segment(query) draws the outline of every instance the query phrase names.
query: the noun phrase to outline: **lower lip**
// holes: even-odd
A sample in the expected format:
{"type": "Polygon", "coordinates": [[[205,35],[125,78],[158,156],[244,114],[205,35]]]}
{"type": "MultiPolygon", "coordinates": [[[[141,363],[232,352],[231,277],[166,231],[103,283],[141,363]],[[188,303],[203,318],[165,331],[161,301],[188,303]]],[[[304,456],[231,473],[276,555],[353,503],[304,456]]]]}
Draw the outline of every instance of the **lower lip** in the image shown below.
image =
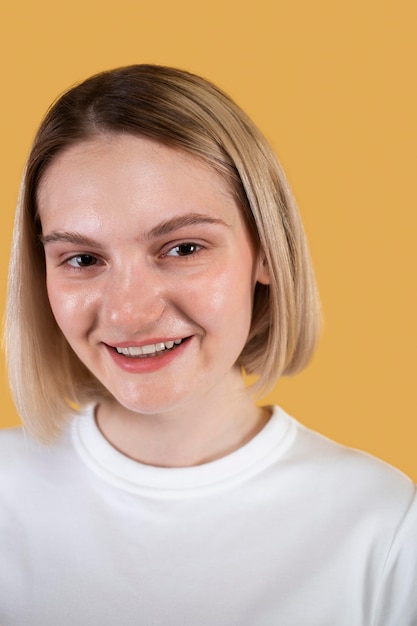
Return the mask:
{"type": "Polygon", "coordinates": [[[116,349],[106,346],[109,353],[113,360],[120,369],[130,373],[142,374],[155,372],[169,365],[177,358],[182,355],[187,348],[191,338],[188,338],[174,349],[162,351],[155,356],[142,358],[138,357],[129,357],[122,354],[118,353],[116,349]]]}

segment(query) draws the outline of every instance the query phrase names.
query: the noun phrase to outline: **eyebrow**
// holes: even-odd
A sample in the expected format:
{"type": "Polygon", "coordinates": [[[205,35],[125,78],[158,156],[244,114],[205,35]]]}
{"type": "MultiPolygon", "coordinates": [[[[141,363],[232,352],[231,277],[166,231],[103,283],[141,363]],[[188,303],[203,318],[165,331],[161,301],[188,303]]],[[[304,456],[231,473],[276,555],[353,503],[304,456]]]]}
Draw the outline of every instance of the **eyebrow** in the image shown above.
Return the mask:
{"type": "MultiPolygon", "coordinates": [[[[146,241],[170,234],[170,233],[185,227],[196,225],[221,225],[230,229],[231,225],[221,219],[212,217],[208,215],[196,213],[188,213],[163,221],[145,233],[141,238],[146,241]]],[[[47,235],[40,235],[40,241],[44,246],[50,243],[65,242],[83,246],[101,248],[101,245],[95,240],[76,232],[64,231],[55,231],[47,235]]]]}
{"type": "Polygon", "coordinates": [[[144,240],[148,240],[164,236],[182,228],[195,225],[221,225],[230,228],[231,225],[226,223],[224,220],[203,214],[195,213],[190,213],[181,215],[162,222],[144,234],[144,240]]]}
{"type": "Polygon", "coordinates": [[[80,234],[76,232],[62,231],[55,231],[50,234],[46,235],[40,235],[39,238],[41,242],[44,246],[50,243],[62,242],[66,242],[82,246],[101,248],[100,244],[96,241],[90,238],[80,234]]]}

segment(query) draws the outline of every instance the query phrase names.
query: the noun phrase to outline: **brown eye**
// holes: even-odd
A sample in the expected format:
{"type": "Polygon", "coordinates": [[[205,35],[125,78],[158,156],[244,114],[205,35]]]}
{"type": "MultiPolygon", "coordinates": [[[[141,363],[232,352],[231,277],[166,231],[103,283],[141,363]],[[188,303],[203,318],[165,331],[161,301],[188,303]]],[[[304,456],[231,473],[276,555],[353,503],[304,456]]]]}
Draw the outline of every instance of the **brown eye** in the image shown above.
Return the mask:
{"type": "Polygon", "coordinates": [[[201,246],[193,243],[183,243],[171,249],[167,254],[167,256],[172,256],[183,257],[193,255],[201,249],[201,246]]]}
{"type": "Polygon", "coordinates": [[[93,265],[97,263],[97,259],[94,256],[86,254],[82,254],[84,255],[78,255],[68,260],[67,263],[73,267],[81,268],[82,267],[88,267],[93,265]]]}

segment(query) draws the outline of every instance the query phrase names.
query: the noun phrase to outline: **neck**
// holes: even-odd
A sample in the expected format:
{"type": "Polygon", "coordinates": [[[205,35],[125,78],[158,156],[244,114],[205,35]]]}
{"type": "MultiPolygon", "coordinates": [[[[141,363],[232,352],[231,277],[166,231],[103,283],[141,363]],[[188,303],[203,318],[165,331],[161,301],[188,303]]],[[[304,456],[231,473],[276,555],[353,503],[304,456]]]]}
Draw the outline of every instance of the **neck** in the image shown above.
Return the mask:
{"type": "Polygon", "coordinates": [[[129,410],[120,405],[114,398],[101,402],[97,409],[96,419],[101,432],[114,447],[127,456],[142,463],[162,467],[188,467],[210,462],[227,455],[236,450],[252,439],[263,427],[269,418],[270,412],[255,405],[242,379],[239,385],[223,394],[218,394],[214,397],[200,399],[197,406],[185,406],[158,414],[146,415],[129,410]]]}

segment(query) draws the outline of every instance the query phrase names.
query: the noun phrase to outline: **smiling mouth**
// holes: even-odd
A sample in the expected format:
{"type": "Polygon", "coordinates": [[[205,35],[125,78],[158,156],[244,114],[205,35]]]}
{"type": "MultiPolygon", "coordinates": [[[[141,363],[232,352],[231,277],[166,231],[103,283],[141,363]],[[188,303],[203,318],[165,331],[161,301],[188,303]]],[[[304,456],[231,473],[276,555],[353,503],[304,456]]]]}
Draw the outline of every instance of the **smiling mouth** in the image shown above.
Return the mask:
{"type": "Polygon", "coordinates": [[[180,339],[141,346],[121,347],[116,347],[115,349],[117,353],[127,357],[136,358],[146,358],[159,356],[168,351],[171,351],[175,349],[184,342],[187,338],[180,339]]]}

